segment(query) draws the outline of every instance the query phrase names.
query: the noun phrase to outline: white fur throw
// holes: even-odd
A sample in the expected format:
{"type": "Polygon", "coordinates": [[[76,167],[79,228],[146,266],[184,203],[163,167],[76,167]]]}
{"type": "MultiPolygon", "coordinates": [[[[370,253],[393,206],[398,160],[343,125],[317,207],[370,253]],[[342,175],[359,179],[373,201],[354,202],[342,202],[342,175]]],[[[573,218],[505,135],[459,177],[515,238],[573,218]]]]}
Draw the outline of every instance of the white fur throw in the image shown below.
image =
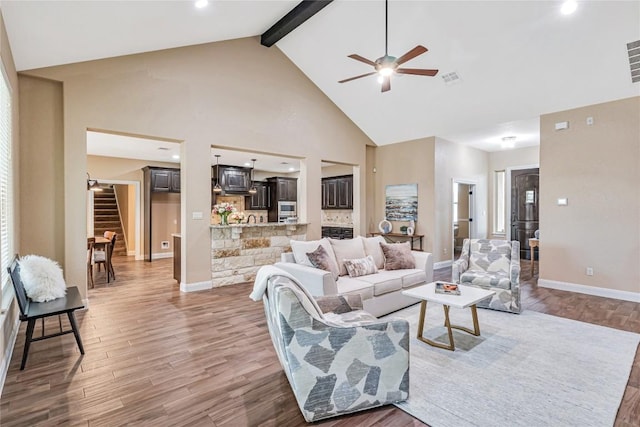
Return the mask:
{"type": "Polygon", "coordinates": [[[44,302],[65,296],[66,292],[66,284],[64,280],[62,270],[58,263],[48,258],[36,255],[27,255],[19,259],[20,271],[20,277],[26,293],[28,297],[37,302],[44,302]]]}

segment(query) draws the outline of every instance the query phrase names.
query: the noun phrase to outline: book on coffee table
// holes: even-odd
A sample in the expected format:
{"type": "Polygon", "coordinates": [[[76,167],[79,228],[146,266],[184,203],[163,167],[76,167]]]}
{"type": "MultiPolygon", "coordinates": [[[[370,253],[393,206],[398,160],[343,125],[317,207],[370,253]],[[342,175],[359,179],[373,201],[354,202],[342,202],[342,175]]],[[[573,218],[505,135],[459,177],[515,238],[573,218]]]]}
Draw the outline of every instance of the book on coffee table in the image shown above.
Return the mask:
{"type": "Polygon", "coordinates": [[[436,282],[435,287],[435,293],[441,294],[456,295],[460,295],[460,289],[457,284],[444,282],[436,282]]]}

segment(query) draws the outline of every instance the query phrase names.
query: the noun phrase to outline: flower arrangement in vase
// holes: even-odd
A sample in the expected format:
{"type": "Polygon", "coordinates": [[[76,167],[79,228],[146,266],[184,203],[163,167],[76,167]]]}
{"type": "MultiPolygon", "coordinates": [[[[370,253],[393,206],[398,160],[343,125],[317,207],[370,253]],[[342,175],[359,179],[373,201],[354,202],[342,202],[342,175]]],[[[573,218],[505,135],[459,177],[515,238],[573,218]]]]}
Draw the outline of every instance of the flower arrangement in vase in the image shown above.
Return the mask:
{"type": "Polygon", "coordinates": [[[230,203],[226,202],[222,202],[213,206],[212,213],[220,215],[220,225],[228,225],[228,218],[230,214],[236,212],[236,208],[230,203]]]}
{"type": "Polygon", "coordinates": [[[232,221],[234,221],[238,224],[239,224],[246,219],[245,213],[243,212],[234,211],[229,215],[229,219],[232,221]]]}

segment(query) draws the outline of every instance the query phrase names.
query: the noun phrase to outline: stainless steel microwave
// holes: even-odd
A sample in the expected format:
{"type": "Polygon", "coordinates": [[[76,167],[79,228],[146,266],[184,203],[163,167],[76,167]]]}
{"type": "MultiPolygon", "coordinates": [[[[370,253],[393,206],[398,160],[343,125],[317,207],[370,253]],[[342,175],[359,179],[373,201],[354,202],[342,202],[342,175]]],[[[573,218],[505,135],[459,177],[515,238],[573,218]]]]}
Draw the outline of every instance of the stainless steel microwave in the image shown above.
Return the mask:
{"type": "Polygon", "coordinates": [[[278,222],[285,222],[289,218],[293,218],[297,217],[297,202],[285,201],[278,201],[278,222]]]}

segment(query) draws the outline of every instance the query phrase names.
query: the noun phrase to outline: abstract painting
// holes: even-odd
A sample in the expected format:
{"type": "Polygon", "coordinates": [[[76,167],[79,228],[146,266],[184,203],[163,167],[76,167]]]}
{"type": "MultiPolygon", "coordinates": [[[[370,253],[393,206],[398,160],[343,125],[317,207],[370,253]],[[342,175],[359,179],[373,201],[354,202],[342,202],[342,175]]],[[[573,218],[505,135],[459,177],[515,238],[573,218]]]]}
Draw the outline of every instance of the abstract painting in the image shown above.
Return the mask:
{"type": "Polygon", "coordinates": [[[418,199],[417,184],[402,184],[398,185],[387,185],[385,193],[385,216],[388,221],[406,221],[417,220],[418,204],[418,199]]]}

